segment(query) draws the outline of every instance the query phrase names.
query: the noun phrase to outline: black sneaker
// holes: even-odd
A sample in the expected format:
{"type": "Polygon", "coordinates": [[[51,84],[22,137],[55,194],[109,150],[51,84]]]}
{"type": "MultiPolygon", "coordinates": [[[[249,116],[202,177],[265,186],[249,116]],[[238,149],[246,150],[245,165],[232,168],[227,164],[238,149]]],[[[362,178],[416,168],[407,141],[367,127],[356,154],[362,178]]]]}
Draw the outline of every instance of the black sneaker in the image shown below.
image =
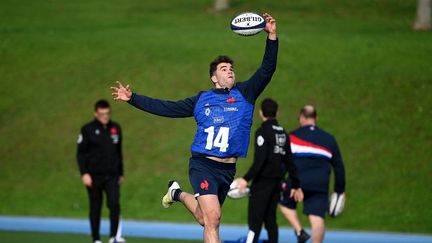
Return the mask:
{"type": "Polygon", "coordinates": [[[297,234],[296,230],[295,233],[295,234],[297,238],[297,242],[300,243],[304,243],[308,240],[310,239],[310,235],[305,231],[302,229],[300,232],[300,234],[297,234]]]}

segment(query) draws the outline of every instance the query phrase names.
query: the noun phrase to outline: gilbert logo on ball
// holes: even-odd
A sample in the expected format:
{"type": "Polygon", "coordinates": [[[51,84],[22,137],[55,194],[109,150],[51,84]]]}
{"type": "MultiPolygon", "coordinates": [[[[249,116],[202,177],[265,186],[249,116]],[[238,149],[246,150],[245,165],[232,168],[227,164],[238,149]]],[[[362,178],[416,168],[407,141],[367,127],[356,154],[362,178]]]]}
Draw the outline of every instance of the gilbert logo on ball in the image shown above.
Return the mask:
{"type": "Polygon", "coordinates": [[[261,32],[265,28],[266,24],[264,17],[255,13],[249,12],[245,12],[247,13],[242,13],[234,17],[231,22],[231,27],[232,31],[240,35],[245,36],[250,36],[255,35],[261,32]]]}

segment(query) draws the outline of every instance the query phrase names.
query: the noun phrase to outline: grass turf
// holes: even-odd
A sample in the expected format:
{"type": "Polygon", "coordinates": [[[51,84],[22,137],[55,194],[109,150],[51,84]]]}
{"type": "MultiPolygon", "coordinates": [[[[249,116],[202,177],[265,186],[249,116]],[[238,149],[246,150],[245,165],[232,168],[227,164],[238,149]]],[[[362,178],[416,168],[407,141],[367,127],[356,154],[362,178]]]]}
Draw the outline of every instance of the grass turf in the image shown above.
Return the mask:
{"type": "MultiPolygon", "coordinates": [[[[18,232],[4,231],[0,231],[0,237],[2,240],[2,242],[13,243],[22,243],[26,242],[41,243],[56,243],[60,242],[64,243],[87,242],[91,242],[91,238],[89,236],[77,234],[51,234],[47,233],[25,232],[18,232]]],[[[128,243],[193,243],[198,241],[174,240],[152,239],[144,238],[140,238],[128,237],[127,240],[128,243]]],[[[109,238],[105,237],[102,237],[103,242],[107,242],[109,238]]]]}
{"type": "MultiPolygon", "coordinates": [[[[229,20],[236,13],[247,10],[269,11],[277,18],[280,47],[278,68],[271,83],[260,98],[273,97],[280,103],[280,121],[288,130],[296,127],[297,110],[305,103],[316,104],[320,116],[319,125],[337,136],[346,165],[348,202],[343,217],[328,220],[328,227],[411,232],[432,232],[432,212],[424,207],[432,200],[431,151],[432,140],[431,113],[432,70],[430,66],[432,49],[432,33],[416,33],[411,30],[416,1],[397,0],[325,1],[232,1],[232,8],[226,13],[216,14],[211,11],[211,1],[145,1],[129,0],[83,1],[16,1],[0,1],[0,72],[3,87],[0,91],[0,214],[81,217],[87,216],[87,197],[80,180],[75,162],[75,144],[80,126],[92,118],[92,105],[97,98],[110,98],[109,86],[116,80],[123,80],[139,93],[169,99],[179,99],[194,95],[199,91],[210,88],[207,71],[208,64],[217,54],[230,54],[236,61],[237,80],[247,79],[259,64],[263,51],[265,34],[248,38],[236,36],[229,29],[229,20]]],[[[190,190],[187,174],[187,162],[195,125],[193,119],[170,119],[152,116],[122,103],[113,103],[113,119],[121,123],[125,132],[124,143],[126,181],[122,189],[122,217],[151,220],[193,221],[180,205],[165,211],[159,204],[168,179],[177,178],[186,190],[190,190]]],[[[246,200],[228,201],[224,206],[223,223],[246,223],[246,200]]],[[[252,149],[247,159],[239,159],[237,174],[242,175],[251,163],[252,149]]],[[[256,114],[253,129],[261,123],[256,114]]]]}

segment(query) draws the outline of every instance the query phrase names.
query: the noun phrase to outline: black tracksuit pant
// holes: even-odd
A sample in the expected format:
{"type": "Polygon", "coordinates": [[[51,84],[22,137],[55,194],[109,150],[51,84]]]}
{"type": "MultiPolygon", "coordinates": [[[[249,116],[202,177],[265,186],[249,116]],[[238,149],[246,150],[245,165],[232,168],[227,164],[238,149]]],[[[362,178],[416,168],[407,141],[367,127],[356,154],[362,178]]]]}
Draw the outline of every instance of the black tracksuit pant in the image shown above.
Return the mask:
{"type": "Polygon", "coordinates": [[[100,240],[100,233],[99,233],[101,217],[101,212],[103,200],[103,191],[106,194],[107,206],[110,212],[110,236],[112,237],[116,236],[118,230],[120,214],[120,195],[119,176],[91,176],[93,182],[92,187],[87,187],[89,197],[90,207],[90,216],[89,214],[92,235],[93,241],[100,240]]]}
{"type": "Polygon", "coordinates": [[[249,229],[248,240],[253,237],[253,243],[258,242],[259,237],[263,223],[268,233],[268,243],[278,243],[278,226],[276,220],[276,210],[280,193],[280,179],[272,178],[256,178],[252,183],[250,191],[250,195],[248,209],[248,219],[249,229]]]}

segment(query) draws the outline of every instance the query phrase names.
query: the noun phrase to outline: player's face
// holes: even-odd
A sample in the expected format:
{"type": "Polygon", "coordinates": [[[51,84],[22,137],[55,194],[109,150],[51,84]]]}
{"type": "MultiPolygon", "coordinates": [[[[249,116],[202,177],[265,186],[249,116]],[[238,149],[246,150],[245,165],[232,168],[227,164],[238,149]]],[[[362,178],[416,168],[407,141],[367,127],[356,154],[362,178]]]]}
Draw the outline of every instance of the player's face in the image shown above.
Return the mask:
{"type": "Polygon", "coordinates": [[[96,118],[101,124],[106,125],[109,123],[111,111],[110,108],[100,108],[96,110],[95,115],[96,118]]]}
{"type": "Polygon", "coordinates": [[[217,68],[212,79],[214,83],[215,81],[216,88],[231,88],[234,86],[235,80],[235,75],[233,67],[230,63],[221,63],[217,65],[217,68]]]}

